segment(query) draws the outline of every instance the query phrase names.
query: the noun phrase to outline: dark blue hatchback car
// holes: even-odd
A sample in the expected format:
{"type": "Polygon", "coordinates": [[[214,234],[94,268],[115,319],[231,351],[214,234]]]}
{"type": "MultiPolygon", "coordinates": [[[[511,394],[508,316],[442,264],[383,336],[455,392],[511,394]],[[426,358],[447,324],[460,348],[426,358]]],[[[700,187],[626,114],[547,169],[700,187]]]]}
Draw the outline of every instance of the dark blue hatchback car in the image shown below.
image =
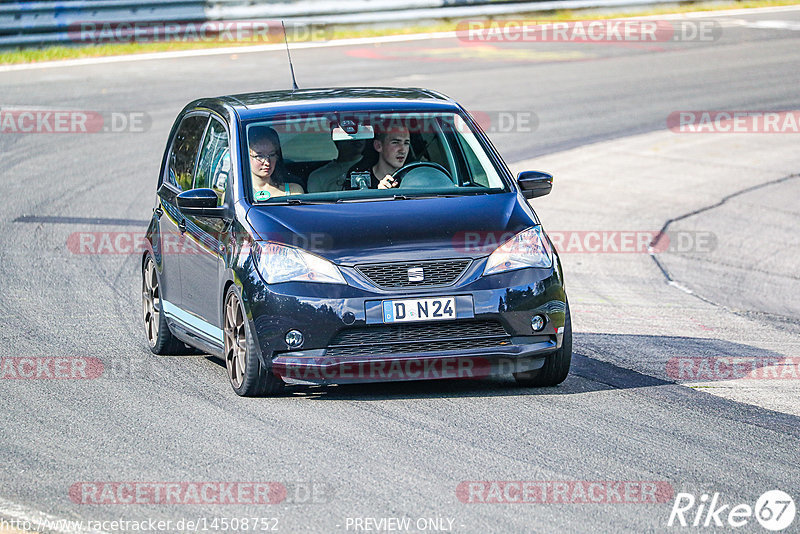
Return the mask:
{"type": "Polygon", "coordinates": [[[156,355],[180,352],[186,344],[224,359],[234,392],[248,396],[278,393],[285,383],[315,384],[485,377],[511,373],[522,386],[554,386],[567,378],[571,359],[570,315],[559,257],[527,200],[550,192],[552,176],[531,170],[514,178],[480,127],[460,105],[439,93],[422,89],[345,88],[254,93],[198,100],[186,106],[174,123],[163,159],[156,200],[142,263],[143,319],[150,348],[156,355]]]}

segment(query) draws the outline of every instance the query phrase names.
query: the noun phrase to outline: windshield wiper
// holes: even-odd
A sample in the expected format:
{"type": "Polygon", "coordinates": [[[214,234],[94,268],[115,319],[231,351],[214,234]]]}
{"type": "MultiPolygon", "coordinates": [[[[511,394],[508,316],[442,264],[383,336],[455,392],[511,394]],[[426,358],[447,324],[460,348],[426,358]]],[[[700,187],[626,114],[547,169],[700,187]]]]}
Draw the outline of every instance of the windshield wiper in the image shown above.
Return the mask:
{"type": "Polygon", "coordinates": [[[392,196],[368,197],[359,198],[359,197],[348,199],[341,199],[342,202],[377,202],[382,201],[405,200],[409,200],[422,197],[413,196],[401,195],[396,194],[392,196]]]}
{"type": "Polygon", "coordinates": [[[451,198],[472,195],[473,193],[464,194],[462,193],[434,193],[430,194],[408,195],[394,195],[393,200],[405,200],[420,199],[443,198],[451,198]]]}
{"type": "MultiPolygon", "coordinates": [[[[449,198],[492,194],[490,192],[482,191],[467,191],[459,190],[459,193],[440,193],[418,194],[404,195],[406,194],[395,194],[391,196],[368,197],[340,198],[335,201],[330,202],[342,203],[375,202],[401,200],[429,199],[434,198],[449,198]]],[[[325,203],[325,201],[316,202],[312,201],[297,201],[297,198],[281,202],[302,203],[325,203]]]]}
{"type": "Polygon", "coordinates": [[[259,205],[308,205],[321,204],[340,203],[343,199],[321,200],[306,200],[294,198],[289,198],[278,201],[266,202],[259,205]]]}

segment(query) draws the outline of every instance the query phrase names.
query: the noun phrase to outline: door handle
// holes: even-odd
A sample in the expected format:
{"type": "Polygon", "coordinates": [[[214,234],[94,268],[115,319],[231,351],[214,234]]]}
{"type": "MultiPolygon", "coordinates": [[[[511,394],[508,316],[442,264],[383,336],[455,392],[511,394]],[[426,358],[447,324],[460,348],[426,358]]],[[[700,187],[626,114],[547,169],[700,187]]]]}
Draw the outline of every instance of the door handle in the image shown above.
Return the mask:
{"type": "Polygon", "coordinates": [[[187,228],[185,219],[183,219],[179,222],[178,227],[178,228],[181,233],[182,234],[186,232],[187,228]]]}

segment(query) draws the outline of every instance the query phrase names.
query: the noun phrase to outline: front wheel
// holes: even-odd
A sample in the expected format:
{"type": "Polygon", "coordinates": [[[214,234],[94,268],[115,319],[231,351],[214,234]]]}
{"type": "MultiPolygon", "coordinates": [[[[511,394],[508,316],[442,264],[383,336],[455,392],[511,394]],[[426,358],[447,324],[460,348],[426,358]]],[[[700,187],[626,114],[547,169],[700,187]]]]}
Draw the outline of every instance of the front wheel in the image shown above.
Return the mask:
{"type": "Polygon", "coordinates": [[[226,295],[224,309],[224,327],[223,332],[225,361],[230,383],[237,395],[244,396],[261,396],[279,393],[282,389],[284,384],[281,379],[271,374],[262,365],[256,354],[248,322],[241,301],[232,286],[226,295]]]}
{"type": "Polygon", "coordinates": [[[181,354],[185,349],[185,345],[179,340],[173,336],[167,324],[162,308],[161,294],[158,276],[153,258],[149,254],[144,264],[142,275],[142,296],[144,325],[149,347],[152,353],[160,355],[169,354],[181,354]]]}
{"type": "Polygon", "coordinates": [[[518,373],[514,373],[514,377],[517,383],[522,386],[541,387],[555,386],[561,383],[567,378],[571,364],[572,348],[572,333],[570,312],[568,302],[566,306],[564,331],[561,348],[546,357],[544,366],[540,369],[518,373]]]}

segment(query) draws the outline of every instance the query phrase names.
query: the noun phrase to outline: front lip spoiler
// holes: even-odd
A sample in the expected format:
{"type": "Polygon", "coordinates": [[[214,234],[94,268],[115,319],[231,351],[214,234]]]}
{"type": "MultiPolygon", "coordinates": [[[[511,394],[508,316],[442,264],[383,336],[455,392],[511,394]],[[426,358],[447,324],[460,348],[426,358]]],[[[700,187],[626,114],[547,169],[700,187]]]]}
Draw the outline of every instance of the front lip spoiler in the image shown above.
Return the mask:
{"type": "Polygon", "coordinates": [[[557,340],[551,339],[532,343],[512,344],[495,347],[426,352],[371,355],[365,346],[365,355],[341,357],[327,355],[327,349],[318,349],[280,353],[272,361],[272,373],[289,383],[304,384],[336,384],[451,379],[477,379],[539,369],[544,365],[545,356],[558,348],[557,340]]]}

